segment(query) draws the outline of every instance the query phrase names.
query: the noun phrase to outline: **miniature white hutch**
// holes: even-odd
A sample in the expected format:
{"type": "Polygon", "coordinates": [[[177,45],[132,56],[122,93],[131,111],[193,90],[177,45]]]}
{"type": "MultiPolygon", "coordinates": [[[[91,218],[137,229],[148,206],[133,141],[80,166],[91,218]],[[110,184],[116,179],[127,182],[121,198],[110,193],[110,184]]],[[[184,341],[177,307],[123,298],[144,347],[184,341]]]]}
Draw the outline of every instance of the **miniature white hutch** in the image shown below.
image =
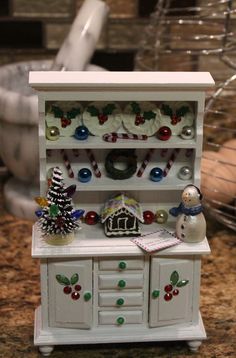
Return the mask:
{"type": "MultiPolygon", "coordinates": [[[[30,72],[30,85],[38,91],[39,103],[39,131],[40,185],[41,195],[45,196],[47,189],[47,172],[51,167],[59,166],[67,177],[65,181],[68,185],[76,184],[78,191],[75,196],[74,202],[77,207],[98,212],[108,197],[121,191],[130,194],[140,203],[144,210],[168,210],[180,202],[182,191],[186,185],[192,183],[200,187],[200,164],[202,144],[205,91],[215,84],[209,73],[173,72],[30,72]],[[111,101],[119,104],[120,108],[124,108],[127,102],[134,101],[141,103],[148,101],[157,105],[164,101],[190,103],[194,114],[194,137],[186,140],[175,134],[165,142],[152,135],[145,141],[121,139],[114,143],[105,141],[100,137],[89,135],[86,140],[78,140],[71,136],[61,136],[56,140],[48,140],[45,136],[45,119],[52,103],[62,104],[71,102],[80,104],[84,109],[88,103],[102,101],[111,101]],[[137,150],[137,161],[139,167],[147,151],[152,147],[155,151],[142,177],[133,176],[125,180],[114,180],[107,176],[104,167],[104,159],[107,153],[114,148],[119,149],[129,148],[137,150]],[[74,172],[90,164],[85,154],[86,149],[93,150],[101,173],[101,178],[93,176],[90,182],[80,183],[76,177],[69,178],[60,155],[61,150],[66,150],[74,172]],[[148,174],[153,166],[164,167],[168,157],[160,154],[164,148],[170,152],[179,147],[180,152],[167,177],[159,182],[150,181],[148,174]],[[192,167],[192,179],[182,181],[178,176],[178,170],[184,166],[192,167]],[[75,150],[79,150],[79,156],[73,155],[75,150]]],[[[35,318],[35,343],[43,355],[49,355],[54,345],[120,342],[169,341],[186,340],[192,352],[196,351],[206,336],[199,308],[199,301],[201,266],[201,255],[210,253],[207,239],[197,244],[183,243],[150,255],[146,253],[132,242],[129,237],[109,238],[105,236],[101,224],[95,225],[83,224],[74,241],[66,246],[51,246],[44,242],[35,224],[33,232],[32,257],[40,259],[41,275],[41,306],[36,309],[35,318]],[[71,277],[77,274],[81,298],[74,300],[63,292],[63,287],[56,281],[56,276],[71,277]],[[172,300],[165,300],[165,288],[173,282],[175,276],[188,282],[172,300]]],[[[174,228],[176,220],[170,216],[165,224],[142,225],[143,232],[161,227],[174,228]]]]}

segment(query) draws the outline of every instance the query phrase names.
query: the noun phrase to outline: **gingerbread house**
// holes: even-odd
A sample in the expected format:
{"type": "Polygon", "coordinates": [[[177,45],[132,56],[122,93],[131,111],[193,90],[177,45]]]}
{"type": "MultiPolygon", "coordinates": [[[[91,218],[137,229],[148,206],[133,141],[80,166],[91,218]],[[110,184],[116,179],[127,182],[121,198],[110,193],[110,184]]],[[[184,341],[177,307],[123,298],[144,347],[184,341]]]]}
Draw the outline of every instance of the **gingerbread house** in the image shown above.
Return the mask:
{"type": "Polygon", "coordinates": [[[134,199],[127,196],[123,194],[120,194],[113,197],[106,202],[102,210],[101,215],[101,221],[104,225],[105,235],[109,237],[126,236],[139,236],[141,233],[139,223],[143,221],[143,216],[141,208],[138,202],[134,199]]]}

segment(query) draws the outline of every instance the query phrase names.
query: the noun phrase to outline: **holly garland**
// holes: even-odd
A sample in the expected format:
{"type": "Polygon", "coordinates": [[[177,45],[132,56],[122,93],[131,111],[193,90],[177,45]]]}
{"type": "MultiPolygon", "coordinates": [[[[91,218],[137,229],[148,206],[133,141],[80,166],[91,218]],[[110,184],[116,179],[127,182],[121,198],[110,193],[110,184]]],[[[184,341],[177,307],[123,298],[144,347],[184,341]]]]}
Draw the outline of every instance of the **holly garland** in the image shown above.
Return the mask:
{"type": "Polygon", "coordinates": [[[102,125],[108,120],[108,116],[111,115],[116,108],[116,107],[114,104],[110,103],[108,104],[100,110],[93,105],[87,107],[87,112],[89,112],[92,117],[97,117],[99,121],[99,124],[102,125]]]}
{"type": "Polygon", "coordinates": [[[73,119],[78,115],[82,112],[81,111],[80,108],[72,108],[70,111],[64,112],[60,107],[56,106],[52,106],[52,111],[55,117],[56,118],[60,118],[61,120],[61,124],[62,128],[66,128],[67,126],[71,124],[71,119],[73,119]]]}
{"type": "Polygon", "coordinates": [[[185,116],[189,111],[189,107],[187,106],[183,106],[176,110],[174,114],[174,112],[172,108],[168,105],[166,104],[162,104],[161,109],[164,115],[166,115],[170,117],[171,119],[171,124],[174,125],[175,125],[181,121],[181,117],[185,116]]]}
{"type": "Polygon", "coordinates": [[[136,102],[131,102],[130,107],[131,105],[132,111],[136,116],[135,119],[135,125],[136,125],[144,124],[146,119],[147,120],[155,119],[156,115],[153,111],[144,111],[142,115],[141,114],[141,109],[138,103],[136,102]]]}

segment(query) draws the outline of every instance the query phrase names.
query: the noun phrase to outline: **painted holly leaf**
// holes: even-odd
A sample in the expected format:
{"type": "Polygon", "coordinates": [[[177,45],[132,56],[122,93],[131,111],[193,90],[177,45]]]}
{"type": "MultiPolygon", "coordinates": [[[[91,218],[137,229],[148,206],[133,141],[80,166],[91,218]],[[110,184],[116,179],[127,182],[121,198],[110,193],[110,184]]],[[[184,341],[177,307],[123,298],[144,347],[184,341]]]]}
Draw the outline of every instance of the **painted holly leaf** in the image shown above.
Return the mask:
{"type": "Polygon", "coordinates": [[[74,118],[81,113],[80,108],[72,108],[71,110],[67,112],[67,117],[68,119],[72,119],[74,118]]]}
{"type": "Polygon", "coordinates": [[[173,115],[173,111],[170,106],[166,104],[162,104],[162,105],[161,109],[164,114],[169,116],[172,117],[173,115]]]}
{"type": "Polygon", "coordinates": [[[147,120],[155,119],[156,115],[153,111],[147,111],[143,112],[143,117],[146,121],[147,120]]]}
{"type": "Polygon", "coordinates": [[[177,283],[177,287],[182,287],[187,285],[189,281],[190,280],[182,280],[177,283]]]}
{"type": "Polygon", "coordinates": [[[79,275],[76,273],[72,275],[70,281],[71,285],[75,285],[79,280],[79,275]]]}
{"type": "Polygon", "coordinates": [[[99,110],[94,106],[92,105],[87,107],[87,112],[89,112],[91,116],[96,116],[96,118],[99,114],[99,110]]]}
{"type": "Polygon", "coordinates": [[[170,277],[170,281],[173,286],[175,286],[177,283],[179,279],[179,275],[177,271],[173,271],[170,277]]]}
{"type": "Polygon", "coordinates": [[[182,106],[182,107],[176,110],[176,115],[177,117],[181,117],[184,116],[188,111],[189,113],[189,107],[187,106],[182,106]]]}
{"type": "Polygon", "coordinates": [[[111,103],[112,104],[107,104],[104,108],[103,106],[102,113],[104,115],[111,115],[116,107],[115,105],[111,103]]]}
{"type": "Polygon", "coordinates": [[[56,106],[52,106],[52,111],[54,114],[55,118],[62,118],[64,116],[64,112],[58,107],[56,106]]]}
{"type": "Polygon", "coordinates": [[[59,274],[56,275],[56,280],[57,280],[59,284],[66,286],[70,285],[70,281],[66,276],[59,274]]]}
{"type": "Polygon", "coordinates": [[[131,105],[130,103],[133,113],[136,114],[140,114],[141,110],[141,109],[138,103],[136,102],[131,102],[131,105]]]}

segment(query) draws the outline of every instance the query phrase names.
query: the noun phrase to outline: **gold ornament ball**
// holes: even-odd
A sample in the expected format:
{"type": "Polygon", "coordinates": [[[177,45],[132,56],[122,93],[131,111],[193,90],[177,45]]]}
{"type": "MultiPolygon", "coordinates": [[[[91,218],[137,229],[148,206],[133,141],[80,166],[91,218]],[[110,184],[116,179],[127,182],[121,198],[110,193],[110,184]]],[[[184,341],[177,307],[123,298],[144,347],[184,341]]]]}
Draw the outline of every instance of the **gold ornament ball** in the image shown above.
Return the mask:
{"type": "Polygon", "coordinates": [[[46,138],[49,140],[54,141],[59,139],[60,133],[59,129],[55,126],[51,126],[46,129],[46,138]]]}
{"type": "Polygon", "coordinates": [[[166,222],[168,218],[168,213],[164,210],[157,210],[156,215],[156,220],[158,224],[162,224],[166,223],[166,222]]]}

